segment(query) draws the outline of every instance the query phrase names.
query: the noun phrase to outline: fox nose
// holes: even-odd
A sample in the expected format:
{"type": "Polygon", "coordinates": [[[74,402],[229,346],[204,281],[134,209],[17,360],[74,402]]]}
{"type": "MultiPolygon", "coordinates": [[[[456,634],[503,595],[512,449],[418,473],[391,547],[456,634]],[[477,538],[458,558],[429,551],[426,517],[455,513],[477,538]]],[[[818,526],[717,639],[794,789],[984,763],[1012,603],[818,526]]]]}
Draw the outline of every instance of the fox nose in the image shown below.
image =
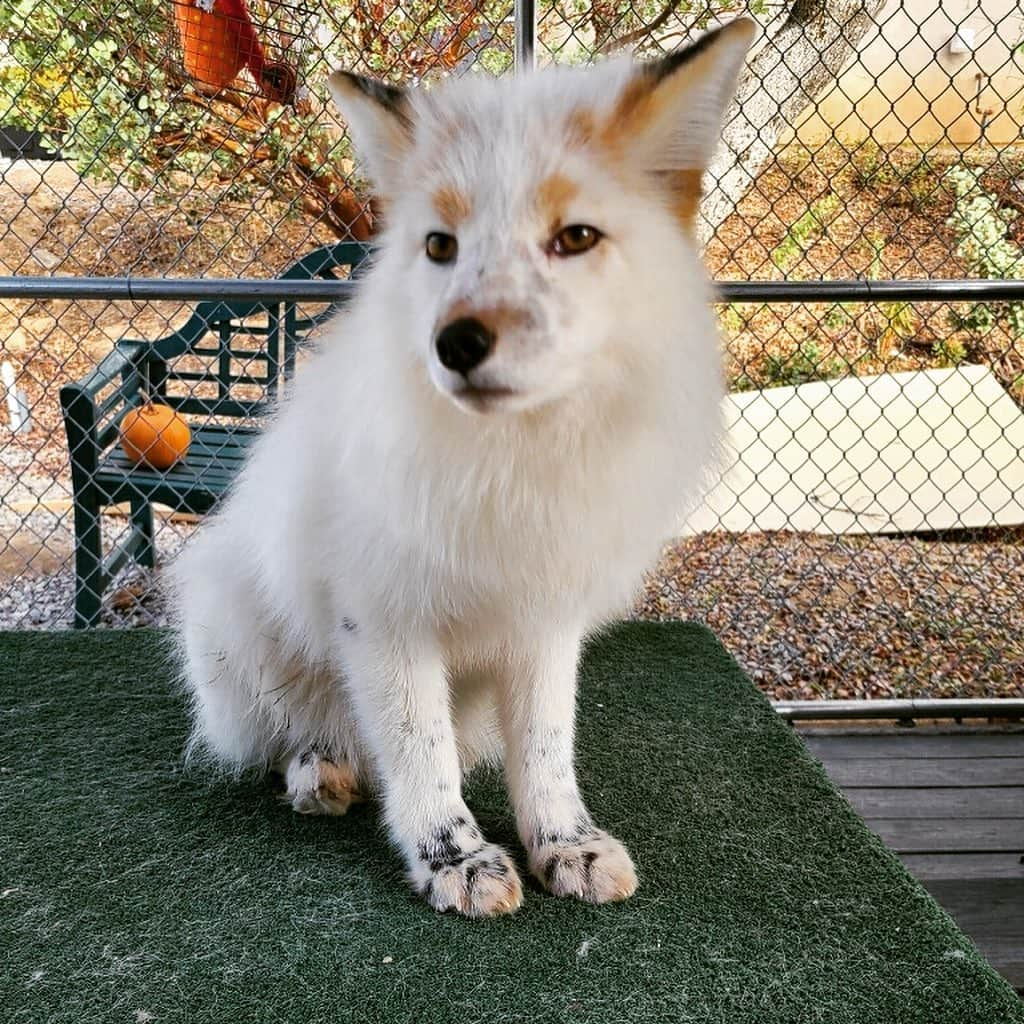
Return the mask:
{"type": "Polygon", "coordinates": [[[484,361],[495,345],[495,334],[477,319],[472,317],[464,317],[455,320],[443,328],[437,336],[435,343],[439,360],[444,367],[452,371],[465,375],[484,361]]]}

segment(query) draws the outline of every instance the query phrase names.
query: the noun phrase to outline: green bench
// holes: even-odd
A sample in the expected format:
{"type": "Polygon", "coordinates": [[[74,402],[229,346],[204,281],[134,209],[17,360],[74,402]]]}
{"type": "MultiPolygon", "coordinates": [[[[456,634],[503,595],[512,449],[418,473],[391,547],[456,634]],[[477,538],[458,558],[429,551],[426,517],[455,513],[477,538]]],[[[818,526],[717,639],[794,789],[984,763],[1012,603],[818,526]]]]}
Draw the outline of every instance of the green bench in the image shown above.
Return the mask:
{"type": "MultiPolygon", "coordinates": [[[[306,316],[297,304],[268,296],[258,301],[199,303],[185,324],[172,334],[153,341],[122,339],[86,378],[61,388],[60,397],[70,454],[75,530],[75,628],[95,625],[99,618],[102,594],[111,580],[129,561],[152,567],[155,559],[152,504],[159,503],[177,511],[204,514],[223,496],[242,464],[248,446],[259,432],[260,422],[294,372],[298,347],[307,335],[336,312],[339,302],[306,316]],[[188,420],[193,436],[187,458],[164,472],[129,462],[118,443],[120,423],[128,409],[143,404],[149,395],[174,408],[188,420]],[[128,504],[132,526],[125,541],[103,555],[100,518],[105,506],[128,504]]],[[[310,252],[281,275],[285,279],[336,278],[356,274],[367,253],[366,245],[341,241],[310,252]]]]}

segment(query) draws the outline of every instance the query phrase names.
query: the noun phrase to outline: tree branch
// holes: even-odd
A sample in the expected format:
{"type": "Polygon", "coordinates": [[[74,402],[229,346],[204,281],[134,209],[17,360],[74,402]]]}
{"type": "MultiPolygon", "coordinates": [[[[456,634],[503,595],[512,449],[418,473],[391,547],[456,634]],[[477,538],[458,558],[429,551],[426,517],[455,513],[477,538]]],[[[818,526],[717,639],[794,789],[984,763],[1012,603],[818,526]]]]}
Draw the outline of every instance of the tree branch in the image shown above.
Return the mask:
{"type": "MultiPolygon", "coordinates": [[[[607,41],[597,48],[598,53],[605,55],[633,45],[655,35],[674,15],[683,0],[669,0],[651,22],[623,35],[607,41]]],[[[741,11],[740,5],[724,5],[715,11],[715,17],[720,18],[725,15],[738,15],[741,11]]],[[[689,35],[692,31],[692,25],[683,31],[673,33],[673,35],[689,35]]]]}
{"type": "Polygon", "coordinates": [[[631,46],[643,39],[651,36],[666,24],[683,0],[670,0],[650,23],[624,35],[607,41],[598,48],[598,53],[607,54],[616,50],[631,46]]]}

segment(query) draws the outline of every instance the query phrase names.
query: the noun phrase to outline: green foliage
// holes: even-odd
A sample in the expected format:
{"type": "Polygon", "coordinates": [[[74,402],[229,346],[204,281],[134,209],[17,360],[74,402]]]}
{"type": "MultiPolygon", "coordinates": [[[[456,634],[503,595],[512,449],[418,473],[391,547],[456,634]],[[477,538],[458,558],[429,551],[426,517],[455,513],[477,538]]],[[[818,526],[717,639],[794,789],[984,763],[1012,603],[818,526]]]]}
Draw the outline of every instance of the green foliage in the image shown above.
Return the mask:
{"type": "Polygon", "coordinates": [[[719,312],[719,323],[722,328],[731,334],[738,334],[748,326],[749,314],[746,310],[750,304],[730,303],[719,312]]]}
{"type": "Polygon", "coordinates": [[[816,342],[807,339],[787,354],[767,354],[757,382],[744,374],[737,382],[737,390],[748,390],[758,387],[794,386],[817,380],[831,379],[843,375],[848,369],[846,362],[836,356],[826,357],[816,342]]]}
{"type": "MultiPolygon", "coordinates": [[[[314,83],[312,92],[286,107],[231,88],[214,97],[199,91],[168,56],[176,45],[170,3],[165,0],[89,0],[15,0],[0,6],[0,122],[39,131],[86,179],[113,181],[179,198],[190,190],[204,194],[207,207],[219,197],[250,201],[268,193],[323,219],[341,236],[359,211],[337,166],[345,150],[337,130],[323,123],[323,67],[318,67],[303,84],[314,83]]],[[[249,6],[267,38],[284,25],[265,0],[251,0],[249,6]]],[[[329,53],[312,48],[313,65],[331,58],[329,53]]]]}
{"type": "Polygon", "coordinates": [[[943,367],[954,367],[966,360],[967,354],[966,348],[960,340],[952,337],[934,342],[933,353],[943,367]]]}
{"type": "MultiPolygon", "coordinates": [[[[908,302],[882,301],[878,306],[881,322],[876,328],[876,354],[886,359],[893,349],[916,333],[919,325],[919,319],[913,305],[908,302]]],[[[868,279],[879,280],[887,276],[884,266],[883,257],[888,240],[881,233],[871,232],[866,235],[866,240],[871,249],[871,260],[867,272],[868,279]]]]}
{"type": "Polygon", "coordinates": [[[831,305],[822,318],[824,325],[830,329],[837,330],[847,326],[855,320],[858,305],[854,303],[840,302],[831,305]]]}
{"type": "Polygon", "coordinates": [[[836,193],[830,192],[814,202],[804,214],[791,226],[783,239],[771,254],[772,261],[777,268],[784,271],[801,257],[808,246],[825,232],[840,210],[842,205],[840,198],[836,193]]]}
{"type": "Polygon", "coordinates": [[[901,158],[905,152],[904,148],[891,153],[884,150],[872,139],[866,139],[857,145],[850,155],[853,183],[858,190],[884,193],[884,202],[896,205],[909,205],[920,212],[935,200],[938,187],[935,167],[927,154],[921,153],[907,166],[901,158]]]}
{"type": "MultiPolygon", "coordinates": [[[[162,52],[156,43],[166,31],[166,19],[155,0],[141,0],[130,6],[114,0],[95,0],[87,8],[70,0],[42,4],[35,0],[12,0],[0,6],[0,122],[42,132],[51,148],[58,149],[83,173],[97,179],[110,179],[123,170],[130,184],[141,184],[149,172],[144,155],[156,125],[165,121],[171,130],[191,131],[197,111],[183,111],[172,117],[166,76],[159,64],[146,64],[144,54],[162,52]]],[[[181,154],[182,167],[189,168],[186,154],[181,154]]]]}
{"type": "Polygon", "coordinates": [[[909,195],[911,204],[914,209],[920,211],[935,203],[939,189],[939,185],[936,173],[936,169],[927,155],[922,155],[920,159],[909,169],[901,173],[900,178],[901,185],[909,195]]]}
{"type": "MultiPolygon", "coordinates": [[[[970,273],[981,278],[1012,279],[1024,276],[1024,250],[1008,236],[1008,229],[1018,215],[1016,211],[1000,207],[997,198],[982,187],[980,171],[961,165],[950,169],[945,175],[956,197],[953,211],[946,223],[956,233],[956,253],[964,260],[970,273]]],[[[961,320],[961,325],[978,332],[990,331],[996,324],[1004,324],[1016,338],[1024,335],[1024,302],[1008,303],[975,303],[961,320]]]]}
{"type": "Polygon", "coordinates": [[[874,139],[866,138],[857,145],[850,155],[854,183],[858,189],[867,189],[887,185],[892,182],[892,171],[882,150],[874,139]]]}
{"type": "Polygon", "coordinates": [[[916,332],[920,321],[913,306],[910,302],[894,302],[890,301],[880,303],[880,311],[887,325],[885,329],[886,333],[897,339],[904,340],[911,338],[916,332]]]}
{"type": "MultiPolygon", "coordinates": [[[[327,116],[326,72],[339,64],[402,83],[480,68],[496,74],[509,70],[513,30],[506,0],[459,0],[443,5],[417,0],[386,6],[369,0],[305,0],[291,8],[266,0],[250,0],[248,5],[266,46],[270,38],[293,40],[285,45],[303,49],[299,99],[286,107],[231,88],[213,97],[195,88],[172,58],[176,45],[172,0],[1,0],[0,5],[0,123],[40,131],[50,147],[59,150],[83,177],[151,188],[168,197],[203,192],[207,207],[220,196],[246,202],[270,194],[308,215],[322,217],[341,236],[360,207],[349,187],[348,143],[327,116]]],[[[542,48],[569,62],[587,59],[602,41],[612,50],[625,39],[641,48],[677,45],[679,32],[735,8],[730,0],[683,0],[652,35],[648,30],[663,7],[659,0],[583,2],[543,0],[537,13],[542,48]]]]}
{"type": "Polygon", "coordinates": [[[888,240],[878,232],[868,232],[865,236],[865,240],[870,248],[871,254],[870,264],[867,270],[867,275],[870,280],[880,280],[884,275],[883,255],[888,240]]]}

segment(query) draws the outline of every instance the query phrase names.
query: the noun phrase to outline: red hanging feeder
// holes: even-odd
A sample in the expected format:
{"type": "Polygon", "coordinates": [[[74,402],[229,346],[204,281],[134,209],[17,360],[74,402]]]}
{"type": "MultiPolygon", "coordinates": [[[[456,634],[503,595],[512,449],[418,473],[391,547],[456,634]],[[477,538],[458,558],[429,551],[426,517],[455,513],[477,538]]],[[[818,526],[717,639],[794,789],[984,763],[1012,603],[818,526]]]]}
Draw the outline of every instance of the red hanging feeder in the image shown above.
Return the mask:
{"type": "Polygon", "coordinates": [[[268,99],[283,103],[293,102],[297,84],[296,69],[284,61],[268,60],[244,0],[172,0],[185,70],[194,81],[215,90],[223,89],[235,80],[243,68],[247,67],[263,95],[268,99]]]}

